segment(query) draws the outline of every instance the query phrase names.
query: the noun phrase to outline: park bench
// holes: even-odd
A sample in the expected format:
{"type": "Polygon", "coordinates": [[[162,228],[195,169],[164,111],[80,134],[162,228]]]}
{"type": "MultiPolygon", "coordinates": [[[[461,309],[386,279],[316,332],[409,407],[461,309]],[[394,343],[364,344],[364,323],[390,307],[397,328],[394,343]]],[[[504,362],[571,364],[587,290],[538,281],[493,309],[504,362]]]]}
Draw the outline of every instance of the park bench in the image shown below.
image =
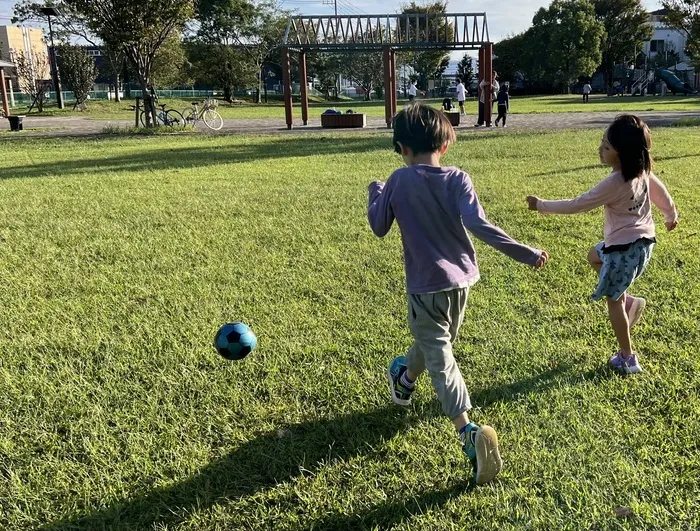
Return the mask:
{"type": "Polygon", "coordinates": [[[349,114],[321,114],[321,124],[322,128],[364,128],[366,125],[366,115],[359,113],[353,113],[349,114]]]}

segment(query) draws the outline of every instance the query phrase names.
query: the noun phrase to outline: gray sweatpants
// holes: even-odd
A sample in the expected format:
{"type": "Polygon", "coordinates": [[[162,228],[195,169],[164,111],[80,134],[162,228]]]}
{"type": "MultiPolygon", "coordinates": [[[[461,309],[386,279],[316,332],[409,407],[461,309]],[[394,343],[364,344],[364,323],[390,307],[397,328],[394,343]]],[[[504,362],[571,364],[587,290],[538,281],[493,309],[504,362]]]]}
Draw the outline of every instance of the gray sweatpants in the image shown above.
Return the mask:
{"type": "Polygon", "coordinates": [[[452,344],[456,338],[463,319],[469,288],[460,288],[455,290],[426,294],[408,294],[408,314],[409,326],[414,339],[414,344],[406,355],[408,369],[415,374],[419,374],[427,370],[445,415],[453,419],[471,408],[470,398],[461,373],[452,352],[452,344]]]}

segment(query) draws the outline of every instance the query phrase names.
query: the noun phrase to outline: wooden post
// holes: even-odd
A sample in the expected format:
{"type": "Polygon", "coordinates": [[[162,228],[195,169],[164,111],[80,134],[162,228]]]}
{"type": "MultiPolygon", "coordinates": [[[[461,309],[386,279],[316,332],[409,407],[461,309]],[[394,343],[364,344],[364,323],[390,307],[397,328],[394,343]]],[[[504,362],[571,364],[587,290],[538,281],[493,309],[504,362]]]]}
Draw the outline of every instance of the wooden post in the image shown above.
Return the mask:
{"type": "Polygon", "coordinates": [[[484,119],[487,126],[490,126],[492,122],[492,91],[491,84],[493,80],[493,69],[492,65],[493,47],[492,43],[488,43],[483,46],[484,77],[488,85],[485,87],[484,100],[484,119]]]}
{"type": "Polygon", "coordinates": [[[135,127],[137,128],[139,127],[140,109],[140,98],[138,97],[136,98],[135,111],[135,127]]]}
{"type": "Polygon", "coordinates": [[[303,125],[308,125],[309,109],[308,87],[307,74],[307,69],[306,52],[301,50],[299,58],[300,64],[300,70],[301,108],[303,125]]]}
{"type": "Polygon", "coordinates": [[[7,87],[6,79],[5,77],[4,70],[0,67],[0,84],[1,86],[0,93],[2,100],[2,106],[5,116],[9,116],[10,112],[8,104],[7,87]]]}
{"type": "Polygon", "coordinates": [[[391,108],[392,118],[396,115],[397,109],[397,82],[396,55],[395,50],[391,50],[390,55],[390,76],[392,81],[391,94],[391,108]]]}
{"type": "Polygon", "coordinates": [[[385,118],[388,129],[392,127],[393,111],[392,113],[394,96],[392,96],[393,85],[391,73],[391,48],[388,46],[384,46],[383,49],[384,83],[385,91],[384,97],[385,101],[385,118]]]}
{"type": "Polygon", "coordinates": [[[285,113],[287,127],[290,131],[293,126],[293,112],[292,97],[291,74],[291,65],[289,49],[288,47],[282,47],[282,60],[283,82],[285,113]]]}

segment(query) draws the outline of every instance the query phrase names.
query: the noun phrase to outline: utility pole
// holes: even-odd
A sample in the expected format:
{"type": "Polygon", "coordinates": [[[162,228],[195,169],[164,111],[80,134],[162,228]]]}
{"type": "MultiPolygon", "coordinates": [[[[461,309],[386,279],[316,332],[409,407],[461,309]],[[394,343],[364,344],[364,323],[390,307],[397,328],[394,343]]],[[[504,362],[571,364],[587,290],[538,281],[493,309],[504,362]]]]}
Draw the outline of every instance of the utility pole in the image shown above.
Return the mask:
{"type": "Polygon", "coordinates": [[[59,72],[56,57],[51,20],[51,16],[60,16],[61,14],[58,9],[51,7],[47,7],[40,10],[48,17],[49,31],[51,44],[50,53],[50,59],[52,70],[52,75],[54,86],[56,93],[56,98],[59,110],[64,108],[64,104],[61,85],[59,72]]]}

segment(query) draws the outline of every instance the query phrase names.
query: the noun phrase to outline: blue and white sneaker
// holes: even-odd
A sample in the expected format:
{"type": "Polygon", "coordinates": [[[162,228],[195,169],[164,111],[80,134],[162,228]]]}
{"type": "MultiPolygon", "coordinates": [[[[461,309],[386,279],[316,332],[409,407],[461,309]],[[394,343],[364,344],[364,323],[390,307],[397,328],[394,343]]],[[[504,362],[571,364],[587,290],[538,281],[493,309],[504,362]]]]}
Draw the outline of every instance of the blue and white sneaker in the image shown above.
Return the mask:
{"type": "Polygon", "coordinates": [[[415,389],[408,389],[400,383],[400,378],[407,369],[406,359],[405,356],[397,356],[391,363],[387,371],[387,377],[389,384],[389,388],[392,400],[396,404],[402,406],[409,406],[411,401],[411,396],[414,390],[415,389]]]}
{"type": "Polygon", "coordinates": [[[614,369],[624,374],[635,374],[643,372],[643,370],[635,353],[628,357],[624,357],[620,351],[610,358],[609,363],[614,369]]]}
{"type": "Polygon", "coordinates": [[[503,465],[498,446],[498,438],[495,430],[491,427],[487,425],[479,426],[473,423],[471,423],[459,434],[463,452],[470,462],[473,468],[473,476],[477,485],[483,485],[493,480],[502,469],[503,465]]]}

